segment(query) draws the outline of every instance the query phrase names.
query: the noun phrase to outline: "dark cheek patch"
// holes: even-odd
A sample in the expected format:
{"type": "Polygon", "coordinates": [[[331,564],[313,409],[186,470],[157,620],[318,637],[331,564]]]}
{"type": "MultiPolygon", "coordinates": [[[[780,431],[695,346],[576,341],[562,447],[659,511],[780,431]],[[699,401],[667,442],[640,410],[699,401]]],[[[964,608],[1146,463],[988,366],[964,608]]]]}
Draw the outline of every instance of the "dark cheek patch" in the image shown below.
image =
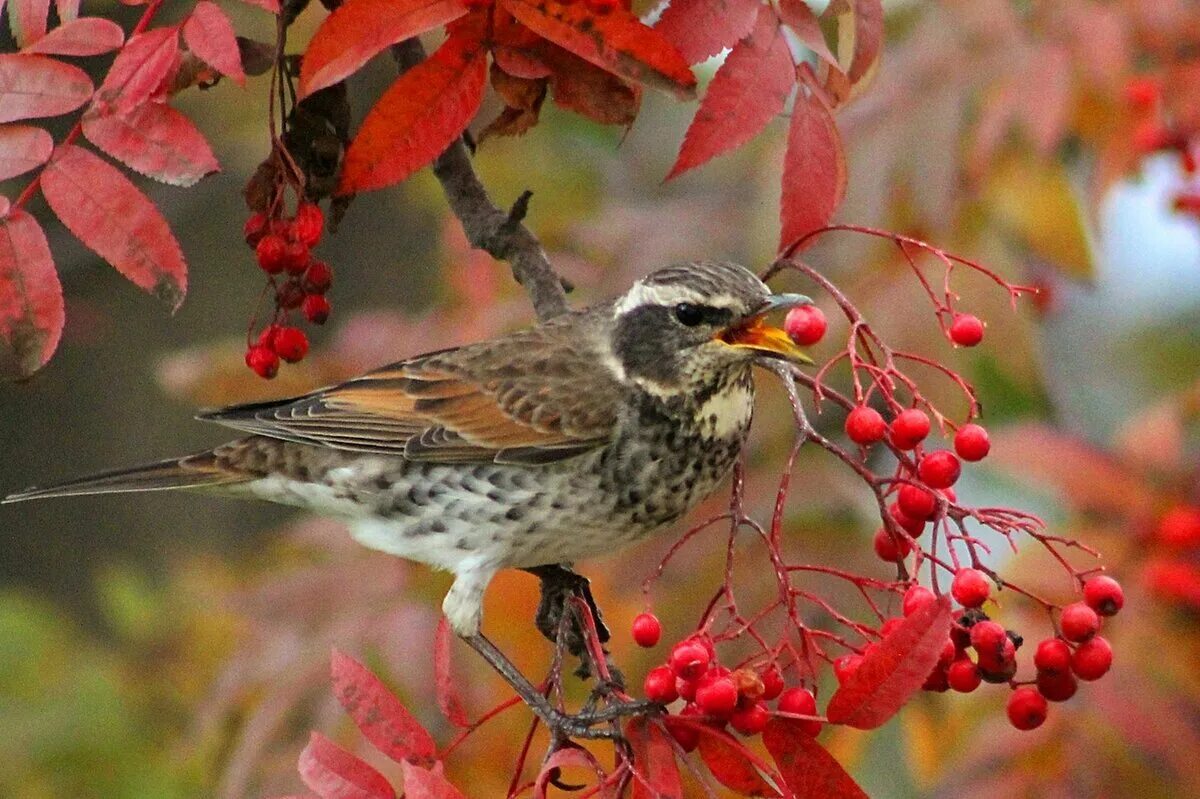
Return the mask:
{"type": "Polygon", "coordinates": [[[666,384],[679,383],[680,377],[676,355],[684,344],[676,327],[669,317],[670,309],[662,306],[648,305],[633,309],[625,314],[618,320],[614,341],[614,350],[627,374],[666,384]]]}

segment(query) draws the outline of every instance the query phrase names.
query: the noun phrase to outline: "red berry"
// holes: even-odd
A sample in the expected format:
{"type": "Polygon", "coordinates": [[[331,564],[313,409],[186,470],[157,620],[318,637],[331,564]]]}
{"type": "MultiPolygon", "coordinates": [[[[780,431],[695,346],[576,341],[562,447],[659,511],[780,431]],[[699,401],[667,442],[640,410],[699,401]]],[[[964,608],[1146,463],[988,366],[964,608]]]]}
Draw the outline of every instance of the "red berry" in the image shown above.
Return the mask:
{"type": "Polygon", "coordinates": [[[1182,505],[1176,505],[1168,510],[1159,521],[1157,529],[1157,537],[1164,544],[1175,547],[1188,548],[1200,545],[1200,506],[1182,505]]]}
{"type": "Polygon", "coordinates": [[[293,238],[310,248],[316,245],[320,240],[323,232],[324,218],[321,209],[313,203],[301,203],[291,224],[291,231],[293,238]]]}
{"type": "MultiPolygon", "coordinates": [[[[698,746],[701,734],[694,723],[678,723],[671,715],[664,718],[668,730],[676,741],[685,752],[691,752],[698,746]]],[[[693,704],[687,704],[679,714],[680,717],[697,716],[704,714],[693,704]]]]}
{"type": "Polygon", "coordinates": [[[1156,120],[1148,119],[1138,125],[1132,132],[1131,141],[1135,151],[1144,154],[1168,148],[1172,143],[1174,137],[1170,130],[1156,120]]]}
{"type": "Polygon", "coordinates": [[[924,586],[914,585],[907,590],[903,597],[902,608],[903,615],[906,617],[911,615],[927,605],[936,601],[936,597],[932,591],[924,586]]]}
{"type": "Polygon", "coordinates": [[[1070,648],[1066,642],[1059,638],[1044,639],[1039,643],[1034,656],[1034,663],[1039,672],[1054,674],[1061,674],[1069,672],[1072,654],[1070,648]]]}
{"type": "Polygon", "coordinates": [[[925,525],[925,520],[921,518],[915,518],[908,515],[899,504],[898,501],[890,504],[888,510],[891,517],[900,527],[914,537],[918,536],[923,532],[925,525]]]}
{"type": "Polygon", "coordinates": [[[1105,638],[1096,635],[1078,647],[1071,658],[1071,669],[1081,680],[1092,681],[1104,676],[1112,665],[1113,655],[1111,646],[1105,638]]]}
{"type": "Polygon", "coordinates": [[[738,690],[734,681],[727,675],[705,675],[698,683],[695,696],[695,703],[704,713],[721,718],[728,718],[738,705],[738,690]]]}
{"type": "Polygon", "coordinates": [[[908,539],[901,536],[894,536],[885,528],[880,528],[875,535],[873,542],[875,552],[880,559],[889,562],[896,563],[901,561],[911,552],[912,546],[908,539]]]}
{"type": "Polygon", "coordinates": [[[833,666],[836,678],[839,684],[843,684],[852,677],[862,663],[863,657],[857,654],[849,654],[838,658],[833,662],[833,666]]]}
{"type": "Polygon", "coordinates": [[[1032,730],[1040,726],[1046,719],[1048,708],[1046,699],[1034,687],[1026,685],[1014,690],[1007,703],[1007,715],[1013,726],[1022,731],[1032,730]]]}
{"type": "Polygon", "coordinates": [[[964,460],[972,462],[982,460],[990,450],[990,441],[986,429],[980,425],[971,423],[965,425],[958,430],[954,438],[954,448],[958,455],[964,460]]]}
{"type": "Polygon", "coordinates": [[[270,274],[277,274],[284,269],[286,261],[287,242],[280,236],[273,234],[267,234],[260,238],[255,248],[257,262],[262,270],[270,274]]]}
{"type": "Polygon", "coordinates": [[[681,678],[677,678],[675,687],[679,697],[688,702],[694,701],[698,681],[681,678]]]}
{"type": "Polygon", "coordinates": [[[331,308],[329,301],[323,295],[310,295],[305,297],[301,307],[306,318],[311,322],[315,324],[323,324],[328,318],[331,308]]]}
{"type": "Polygon", "coordinates": [[[937,505],[937,498],[933,493],[922,487],[910,484],[903,484],[899,490],[897,500],[900,508],[908,518],[926,520],[935,516],[937,505]]]}
{"type": "Polygon", "coordinates": [[[308,352],[309,344],[307,337],[303,331],[295,327],[280,327],[274,335],[272,345],[275,352],[285,361],[292,363],[302,360],[308,352]]]}
{"type": "Polygon", "coordinates": [[[277,374],[280,363],[279,356],[268,346],[257,344],[248,349],[245,358],[246,364],[262,378],[271,379],[277,374]]]}
{"type": "Polygon", "coordinates": [[[1063,637],[1072,642],[1082,642],[1093,636],[1098,630],[1100,626],[1100,620],[1098,615],[1091,607],[1081,602],[1076,602],[1065,607],[1062,612],[1060,622],[1063,637]]]}
{"type": "Polygon", "coordinates": [[[947,668],[940,664],[931,671],[921,687],[925,691],[942,693],[949,690],[948,673],[947,668]]]}
{"type": "Polygon", "coordinates": [[[645,697],[651,701],[666,704],[675,701],[678,697],[675,675],[669,666],[663,665],[651,669],[646,675],[643,686],[645,697]]]}
{"type": "Polygon", "coordinates": [[[1090,579],[1085,583],[1083,591],[1086,604],[1102,616],[1113,616],[1123,607],[1124,597],[1122,588],[1118,581],[1106,575],[1099,575],[1090,579]]]}
{"type": "Polygon", "coordinates": [[[931,427],[929,418],[923,411],[914,408],[904,410],[893,419],[890,426],[891,438],[893,445],[902,450],[909,450],[914,448],[929,435],[931,427]]]}
{"type": "Polygon", "coordinates": [[[246,243],[253,248],[257,245],[259,241],[266,232],[269,225],[266,215],[260,212],[256,212],[251,215],[244,224],[243,232],[246,243]]]}
{"type": "Polygon", "coordinates": [[[1078,684],[1074,676],[1069,672],[1058,673],[1038,672],[1036,680],[1038,692],[1049,701],[1056,702],[1064,702],[1073,697],[1077,690],[1078,684]]]}
{"type": "Polygon", "coordinates": [[[970,639],[971,645],[980,656],[981,661],[985,659],[992,660],[999,657],[1005,640],[1008,640],[1006,630],[999,624],[989,619],[975,623],[970,629],[970,639]]]}
{"type": "Polygon", "coordinates": [[[739,733],[746,736],[756,735],[762,732],[770,718],[769,710],[761,701],[755,701],[743,707],[737,707],[730,717],[730,725],[739,733]]]}
{"type": "Polygon", "coordinates": [[[813,305],[806,305],[791,309],[785,317],[784,330],[797,345],[811,345],[820,341],[827,329],[827,323],[824,313],[817,307],[813,305]]]}
{"type": "Polygon", "coordinates": [[[303,274],[307,269],[311,260],[308,247],[301,241],[291,241],[286,244],[284,256],[284,267],[289,274],[296,275],[303,274]]]}
{"type": "Polygon", "coordinates": [[[771,700],[779,696],[783,692],[785,685],[779,669],[775,664],[771,664],[761,672],[760,678],[763,684],[763,690],[762,699],[771,700]]]}
{"type": "Polygon", "coordinates": [[[990,586],[985,574],[973,568],[964,568],[957,571],[953,579],[951,590],[954,599],[966,608],[979,608],[988,598],[990,593],[990,586]]]}
{"type": "Polygon", "coordinates": [[[978,317],[970,314],[955,314],[949,330],[950,337],[953,343],[961,346],[972,347],[980,343],[984,336],[984,325],[978,317]]]}
{"type": "MultiPolygon", "coordinates": [[[[817,715],[816,701],[812,693],[804,688],[797,687],[785,690],[779,699],[777,708],[780,712],[806,716],[813,716],[817,715]]],[[[799,729],[803,732],[814,737],[821,731],[822,723],[812,719],[798,721],[799,729]]]]}
{"type": "Polygon", "coordinates": [[[660,640],[662,630],[661,623],[654,614],[646,612],[635,617],[632,623],[632,637],[639,646],[648,648],[657,645],[660,640]]]}
{"type": "Polygon", "coordinates": [[[860,445],[868,445],[882,440],[887,433],[887,426],[881,414],[873,408],[866,406],[857,406],[850,411],[845,422],[845,432],[852,441],[860,445]]]}
{"type": "Polygon", "coordinates": [[[1123,89],[1123,95],[1127,103],[1134,108],[1140,110],[1147,110],[1157,102],[1161,94],[1161,84],[1157,78],[1150,76],[1139,76],[1128,79],[1123,89]]]}
{"type": "Polygon", "coordinates": [[[669,664],[676,675],[686,680],[695,680],[707,670],[711,659],[709,652],[702,644],[694,640],[690,639],[675,645],[669,657],[669,664]]]}
{"type": "Polygon", "coordinates": [[[977,667],[970,659],[963,657],[953,661],[947,668],[947,681],[950,688],[957,692],[964,693],[971,693],[981,684],[982,678],[977,667]]]}
{"type": "Polygon", "coordinates": [[[947,667],[958,657],[959,653],[958,649],[954,641],[948,636],[939,655],[939,664],[947,667]]]}
{"type": "Polygon", "coordinates": [[[940,489],[949,487],[955,483],[961,474],[961,464],[957,457],[948,450],[937,450],[922,457],[918,464],[918,477],[931,487],[940,489]]]}
{"type": "Polygon", "coordinates": [[[312,261],[305,272],[303,278],[303,284],[305,292],[311,294],[323,294],[330,288],[332,281],[332,271],[328,264],[322,261],[312,261]]]}

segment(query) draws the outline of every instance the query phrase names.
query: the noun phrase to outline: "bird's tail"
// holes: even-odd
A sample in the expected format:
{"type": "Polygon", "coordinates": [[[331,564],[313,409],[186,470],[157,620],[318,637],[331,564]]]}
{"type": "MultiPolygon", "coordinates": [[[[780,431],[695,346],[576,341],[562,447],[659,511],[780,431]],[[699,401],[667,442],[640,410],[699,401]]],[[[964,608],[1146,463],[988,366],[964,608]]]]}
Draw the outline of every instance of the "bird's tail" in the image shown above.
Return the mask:
{"type": "Polygon", "coordinates": [[[116,493],[153,491],[182,488],[210,487],[243,482],[249,479],[247,475],[220,468],[212,452],[208,452],[105,472],[41,488],[34,487],[10,495],[0,500],[0,504],[47,498],[116,493]]]}

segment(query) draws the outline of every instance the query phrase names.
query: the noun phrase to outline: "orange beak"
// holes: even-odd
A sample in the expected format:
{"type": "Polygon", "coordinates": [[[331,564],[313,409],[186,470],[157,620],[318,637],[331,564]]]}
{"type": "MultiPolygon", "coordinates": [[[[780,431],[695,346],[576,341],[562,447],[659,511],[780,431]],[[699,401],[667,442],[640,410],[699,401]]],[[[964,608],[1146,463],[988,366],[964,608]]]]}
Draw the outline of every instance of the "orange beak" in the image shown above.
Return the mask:
{"type": "Polygon", "coordinates": [[[813,360],[791,340],[783,330],[766,324],[762,315],[758,315],[727,329],[720,334],[719,339],[729,346],[753,350],[781,357],[786,360],[804,364],[812,364],[813,360]]]}

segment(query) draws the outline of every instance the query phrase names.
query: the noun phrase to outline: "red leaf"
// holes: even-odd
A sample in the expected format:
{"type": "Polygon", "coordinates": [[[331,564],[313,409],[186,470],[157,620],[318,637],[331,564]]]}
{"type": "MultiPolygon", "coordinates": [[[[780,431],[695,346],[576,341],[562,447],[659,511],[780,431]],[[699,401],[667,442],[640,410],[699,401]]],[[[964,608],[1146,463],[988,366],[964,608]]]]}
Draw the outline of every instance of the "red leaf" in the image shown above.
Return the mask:
{"type": "Polygon", "coordinates": [[[423,766],[431,766],[436,760],[436,744],[429,734],[390,691],[368,669],[351,657],[335,649],[332,654],[331,669],[333,692],[364,735],[380,751],[396,761],[410,761],[423,766]]]}
{"type": "Polygon", "coordinates": [[[6,180],[35,168],[46,162],[53,151],[54,144],[51,136],[43,129],[31,126],[19,125],[0,126],[0,180],[6,180]]]}
{"type": "Polygon", "coordinates": [[[112,106],[105,110],[119,112],[128,110],[147,101],[175,67],[179,56],[178,29],[174,26],[155,29],[132,36],[114,60],[107,75],[98,92],[95,104],[112,106]]]}
{"type": "Polygon", "coordinates": [[[353,754],[343,749],[319,733],[313,731],[308,744],[299,756],[298,771],[305,784],[323,799],[395,799],[396,793],[385,777],[371,766],[353,754]]]}
{"type": "Polygon", "coordinates": [[[848,725],[860,729],[872,729],[888,721],[921,687],[935,666],[948,637],[951,624],[951,613],[948,599],[944,596],[935,603],[931,603],[904,619],[862,662],[852,676],[832,696],[827,708],[829,722],[848,725]]]}
{"type": "Polygon", "coordinates": [[[92,97],[93,85],[86,73],[76,67],[43,56],[23,54],[0,54],[0,123],[29,118],[55,116],[75,110],[92,97]]]}
{"type": "Polygon", "coordinates": [[[219,6],[208,0],[200,0],[182,27],[182,35],[187,46],[195,55],[221,73],[241,85],[245,84],[245,76],[234,29],[231,22],[219,6]]]}
{"type": "Polygon", "coordinates": [[[81,0],[55,0],[55,4],[60,23],[64,24],[77,19],[81,0]]]}
{"type": "Polygon", "coordinates": [[[817,95],[803,87],[796,94],[788,136],[782,182],[780,250],[784,250],[807,234],[827,225],[843,198],[846,184],[847,170],[841,139],[829,110],[817,95]]]}
{"type": "MultiPolygon", "coordinates": [[[[562,769],[567,768],[578,768],[589,769],[595,773],[598,780],[603,781],[606,775],[593,755],[582,747],[574,746],[565,746],[557,749],[542,762],[540,770],[533,784],[533,799],[548,799],[548,787],[555,780],[559,779],[562,769]]],[[[615,799],[609,790],[602,788],[599,795],[604,799],[615,799]]]]}
{"type": "Polygon", "coordinates": [[[347,0],[327,17],[313,37],[305,53],[301,68],[300,87],[301,96],[305,96],[342,80],[363,66],[368,60],[393,43],[433,29],[464,15],[467,10],[462,0],[347,0]]]}
{"type": "Polygon", "coordinates": [[[668,180],[721,154],[737,148],[758,134],[782,110],[795,83],[795,69],[787,42],[776,17],[769,7],[763,6],[752,34],[738,42],[715,75],[686,134],[678,157],[668,176],[668,180]]]}
{"type": "Polygon", "coordinates": [[[11,0],[9,7],[9,23],[11,32],[19,47],[26,47],[39,39],[46,34],[49,5],[49,0],[11,0]]]}
{"type": "Polygon", "coordinates": [[[430,57],[398,78],[369,112],[347,152],[338,194],[381,188],[403,180],[435,158],[460,135],[477,111],[482,100],[487,70],[486,50],[479,39],[469,36],[451,35],[430,57]]]}
{"type": "Polygon", "coordinates": [[[96,252],[135,284],[164,300],[174,310],[178,308],[186,292],[187,272],[180,248],[167,223],[153,203],[132,184],[120,171],[89,151],[77,146],[61,145],[41,175],[41,189],[48,203],[64,224],[81,242],[96,252]]]}
{"type": "Polygon", "coordinates": [[[713,776],[721,784],[743,796],[779,797],[779,793],[767,782],[748,756],[748,750],[728,733],[706,725],[699,725],[695,728],[700,731],[699,754],[713,776]]]}
{"type": "MultiPolygon", "coordinates": [[[[853,53],[846,74],[851,83],[857,83],[870,72],[878,60],[883,42],[883,17],[882,0],[853,0],[853,53]]],[[[849,21],[845,19],[842,24],[849,21]]]]}
{"type": "Polygon", "coordinates": [[[102,114],[90,109],[82,118],[83,132],[91,142],[105,152],[141,174],[172,185],[191,186],[207,174],[217,171],[219,166],[204,136],[182,113],[162,103],[148,102],[123,113],[102,114]]]}
{"type": "Polygon", "coordinates": [[[29,53],[74,56],[89,56],[102,54],[120,48],[124,41],[124,33],[120,26],[109,20],[92,17],[87,17],[70,21],[56,28],[26,48],[22,52],[29,53]]]}
{"type": "Polygon", "coordinates": [[[46,363],[58,346],[64,322],[64,306],[61,288],[45,236],[32,216],[19,209],[0,220],[0,374],[25,378],[46,363]]]}
{"type": "Polygon", "coordinates": [[[781,0],[779,8],[782,21],[794,31],[801,42],[827,64],[840,70],[840,66],[835,55],[830,50],[817,17],[805,0],[781,0]]]}
{"type": "Polygon", "coordinates": [[[450,660],[452,638],[448,622],[444,616],[440,619],[435,638],[435,680],[437,701],[444,716],[454,725],[460,727],[469,727],[470,723],[463,708],[462,702],[453,679],[450,660]]]}
{"type": "Polygon", "coordinates": [[[749,34],[753,28],[761,3],[757,0],[672,0],[653,28],[675,47],[689,64],[695,64],[719,53],[749,34]]]}
{"type": "Polygon", "coordinates": [[[770,720],[762,735],[765,746],[774,759],[787,786],[798,799],[869,799],[867,795],[828,752],[811,736],[802,731],[803,723],[793,719],[775,718],[770,720]]]}
{"type": "Polygon", "coordinates": [[[408,762],[402,763],[404,795],[405,799],[464,799],[463,794],[440,773],[440,769],[436,771],[420,767],[408,762]]]}
{"type": "Polygon", "coordinates": [[[634,81],[668,91],[683,99],[690,99],[694,94],[696,80],[683,57],[661,33],[646,26],[634,15],[620,6],[603,15],[597,15],[584,3],[565,4],[554,0],[501,0],[501,4],[520,22],[536,33],[609,72],[634,81]]]}
{"type": "Polygon", "coordinates": [[[626,726],[625,735],[633,753],[635,774],[633,778],[632,799],[675,799],[683,797],[683,790],[675,752],[669,733],[658,724],[640,716],[632,718],[626,726]]]}

